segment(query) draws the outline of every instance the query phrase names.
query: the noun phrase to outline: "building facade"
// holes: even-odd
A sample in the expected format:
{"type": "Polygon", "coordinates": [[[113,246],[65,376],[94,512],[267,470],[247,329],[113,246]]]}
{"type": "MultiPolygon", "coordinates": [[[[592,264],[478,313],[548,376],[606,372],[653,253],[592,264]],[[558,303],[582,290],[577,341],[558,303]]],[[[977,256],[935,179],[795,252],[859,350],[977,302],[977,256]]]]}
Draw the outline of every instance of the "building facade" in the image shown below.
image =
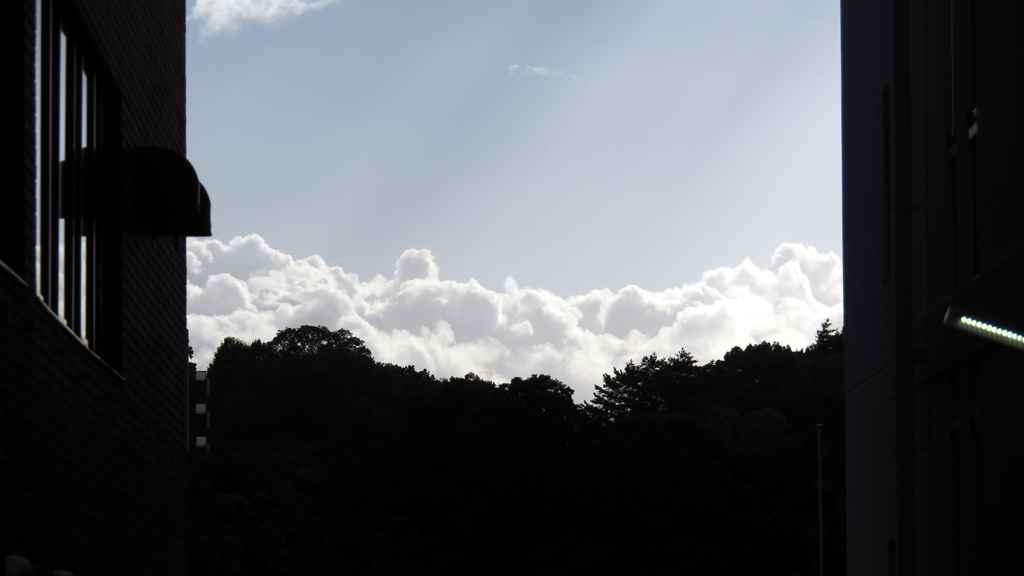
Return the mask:
{"type": "Polygon", "coordinates": [[[185,155],[185,2],[181,0],[14,0],[3,3],[0,27],[3,102],[17,103],[3,114],[0,204],[0,551],[7,573],[24,573],[31,564],[37,574],[187,574],[185,455],[188,445],[188,340],[185,317],[185,235],[209,235],[210,200],[185,155]]]}
{"type": "Polygon", "coordinates": [[[1024,560],[1016,549],[1021,531],[1015,526],[1024,509],[1017,470],[1024,469],[1024,351],[961,331],[943,322],[951,307],[1019,332],[1024,325],[1024,237],[1018,228],[1024,216],[1024,69],[1024,3],[971,0],[862,0],[842,2],[843,203],[847,453],[848,573],[852,575],[1024,573],[1024,560]]]}

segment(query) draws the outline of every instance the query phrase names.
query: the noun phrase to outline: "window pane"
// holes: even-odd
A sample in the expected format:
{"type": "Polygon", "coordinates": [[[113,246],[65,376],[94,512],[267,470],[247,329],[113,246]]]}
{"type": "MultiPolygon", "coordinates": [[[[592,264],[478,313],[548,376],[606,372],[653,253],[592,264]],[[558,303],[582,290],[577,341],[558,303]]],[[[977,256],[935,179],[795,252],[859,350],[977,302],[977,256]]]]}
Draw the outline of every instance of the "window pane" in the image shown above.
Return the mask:
{"type": "Polygon", "coordinates": [[[60,60],[59,75],[60,80],[59,85],[59,130],[58,153],[58,161],[65,161],[66,132],[66,103],[67,99],[65,78],[67,77],[66,73],[67,57],[67,39],[63,31],[60,34],[60,43],[59,56],[60,60]]]}
{"type": "Polygon", "coordinates": [[[79,116],[81,120],[81,130],[80,147],[84,149],[88,146],[88,118],[89,114],[88,89],[88,76],[83,69],[81,76],[81,103],[79,116]]]}
{"type": "Polygon", "coordinates": [[[81,331],[79,335],[88,346],[87,331],[87,299],[89,295],[87,290],[88,278],[87,272],[88,254],[87,249],[88,249],[86,237],[82,236],[79,240],[80,244],[81,263],[80,270],[80,295],[78,311],[80,319],[81,331]]]}
{"type": "Polygon", "coordinates": [[[67,323],[67,319],[65,316],[65,284],[64,280],[65,276],[65,221],[62,217],[58,222],[57,227],[57,249],[58,263],[57,268],[58,272],[57,285],[57,297],[56,301],[57,305],[55,312],[60,317],[67,323]]]}

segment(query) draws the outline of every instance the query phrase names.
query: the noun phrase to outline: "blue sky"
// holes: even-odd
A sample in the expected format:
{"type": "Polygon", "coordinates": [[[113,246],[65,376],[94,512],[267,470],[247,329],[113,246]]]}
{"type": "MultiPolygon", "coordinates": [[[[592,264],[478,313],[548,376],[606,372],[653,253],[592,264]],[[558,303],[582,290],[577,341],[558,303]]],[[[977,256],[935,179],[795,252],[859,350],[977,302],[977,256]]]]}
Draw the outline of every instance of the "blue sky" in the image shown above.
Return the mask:
{"type": "Polygon", "coordinates": [[[765,271],[785,242],[841,255],[839,0],[747,1],[405,1],[201,0],[190,3],[187,39],[188,156],[212,196],[214,241],[257,234],[267,249],[298,261],[314,255],[366,283],[376,276],[394,279],[397,261],[408,250],[429,250],[429,262],[444,271],[440,279],[501,292],[510,276],[519,287],[542,290],[563,299],[602,290],[615,294],[632,285],[654,295],[699,282],[710,270],[750,263],[765,271]]]}
{"type": "Polygon", "coordinates": [[[696,279],[703,271],[750,257],[764,263],[780,242],[800,242],[840,253],[840,102],[838,1],[599,2],[348,1],[270,22],[236,19],[237,28],[203,36],[203,20],[190,19],[188,30],[188,154],[215,199],[214,231],[220,239],[257,232],[275,247],[297,256],[318,254],[364,276],[388,271],[405,248],[429,248],[454,278],[499,286],[506,276],[565,295],[632,284],[660,290],[696,279]],[[544,67],[553,75],[509,74],[512,65],[544,67]]]}

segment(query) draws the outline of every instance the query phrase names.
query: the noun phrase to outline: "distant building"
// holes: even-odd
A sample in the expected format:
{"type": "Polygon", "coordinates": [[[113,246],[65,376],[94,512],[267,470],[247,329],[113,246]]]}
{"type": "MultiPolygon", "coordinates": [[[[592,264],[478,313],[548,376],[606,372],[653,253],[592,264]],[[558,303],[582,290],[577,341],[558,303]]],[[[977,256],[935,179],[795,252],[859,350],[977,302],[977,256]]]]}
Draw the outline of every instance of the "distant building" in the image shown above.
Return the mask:
{"type": "Polygon", "coordinates": [[[943,324],[951,306],[1006,328],[1024,329],[1024,34],[1024,3],[1013,1],[950,0],[862,0],[842,2],[843,196],[847,457],[848,573],[852,575],[967,574],[1024,574],[1024,558],[1020,553],[1024,457],[1024,351],[943,324]]]}
{"type": "Polygon", "coordinates": [[[9,0],[0,9],[0,64],[5,75],[0,87],[8,107],[3,113],[0,203],[0,552],[7,574],[37,573],[183,575],[187,573],[185,455],[189,446],[188,343],[185,314],[185,236],[210,234],[210,202],[185,157],[185,1],[177,0],[9,0]]]}
{"type": "Polygon", "coordinates": [[[210,382],[205,371],[197,371],[195,364],[190,364],[189,399],[190,410],[189,415],[189,441],[191,446],[200,449],[210,449],[210,426],[211,422],[210,391],[210,382]]]}

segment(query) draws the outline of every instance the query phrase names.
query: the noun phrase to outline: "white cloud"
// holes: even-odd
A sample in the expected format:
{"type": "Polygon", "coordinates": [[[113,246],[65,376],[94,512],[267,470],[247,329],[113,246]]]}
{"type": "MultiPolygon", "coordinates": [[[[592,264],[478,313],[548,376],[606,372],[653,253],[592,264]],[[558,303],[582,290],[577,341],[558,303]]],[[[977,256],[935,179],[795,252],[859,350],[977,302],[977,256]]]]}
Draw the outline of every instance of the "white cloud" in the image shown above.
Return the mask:
{"type": "Polygon", "coordinates": [[[574,74],[570,74],[560,71],[553,71],[544,66],[538,66],[513,64],[508,67],[508,75],[520,77],[527,76],[554,77],[570,79],[575,82],[579,81],[578,77],[574,74]]]}
{"type": "Polygon", "coordinates": [[[322,8],[337,0],[196,0],[188,19],[202,21],[201,34],[208,36],[221,32],[236,30],[243,21],[255,21],[265,23],[276,22],[287,17],[300,15],[305,12],[322,8]]]}
{"type": "Polygon", "coordinates": [[[499,382],[536,373],[548,373],[575,388],[577,400],[590,398],[603,373],[653,352],[667,357],[684,348],[702,362],[720,358],[729,348],[768,340],[802,348],[813,341],[815,331],[827,316],[838,326],[843,325],[842,268],[839,256],[799,244],[782,244],[775,251],[767,268],[758,268],[748,259],[736,266],[706,271],[698,281],[655,293],[632,285],[615,292],[603,289],[565,298],[544,290],[520,287],[510,276],[499,292],[476,283],[443,280],[431,250],[405,250],[390,278],[378,275],[366,282],[317,256],[296,259],[270,247],[260,236],[252,235],[227,241],[188,239],[188,326],[198,365],[206,366],[220,342],[228,335],[247,341],[272,338],[279,329],[307,324],[348,329],[366,342],[377,360],[427,369],[439,377],[474,373],[499,382]]]}

